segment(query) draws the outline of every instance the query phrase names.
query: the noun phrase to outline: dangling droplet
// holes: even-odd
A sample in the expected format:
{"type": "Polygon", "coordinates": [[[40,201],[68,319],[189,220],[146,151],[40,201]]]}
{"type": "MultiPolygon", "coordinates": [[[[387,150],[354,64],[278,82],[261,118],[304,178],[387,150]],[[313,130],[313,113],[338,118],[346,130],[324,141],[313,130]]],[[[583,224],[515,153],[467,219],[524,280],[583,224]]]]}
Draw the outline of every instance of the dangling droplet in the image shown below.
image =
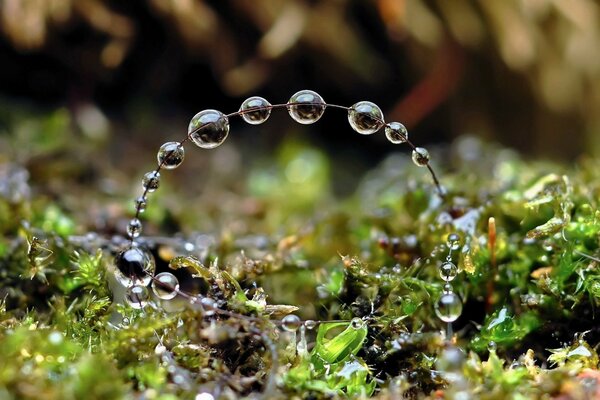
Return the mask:
{"type": "Polygon", "coordinates": [[[142,229],[142,225],[141,221],[137,218],[132,218],[128,224],[127,229],[127,233],[130,238],[137,238],[140,234],[142,229]]]}
{"type": "Polygon", "coordinates": [[[153,192],[159,188],[160,180],[160,173],[156,171],[150,171],[145,174],[142,181],[143,187],[149,192],[153,192]]]}
{"type": "Polygon", "coordinates": [[[357,132],[364,135],[372,134],[378,131],[385,124],[383,114],[380,108],[374,103],[367,101],[360,101],[348,109],[348,120],[352,128],[357,132]]]}
{"type": "Polygon", "coordinates": [[[157,159],[158,163],[162,168],[170,170],[176,168],[181,165],[184,160],[185,153],[183,145],[179,142],[165,142],[160,148],[157,154],[157,159]]]}
{"type": "Polygon", "coordinates": [[[282,328],[286,331],[291,332],[295,332],[299,329],[302,324],[302,323],[299,317],[295,315],[291,314],[289,314],[282,318],[282,328]]]}
{"type": "Polygon", "coordinates": [[[460,236],[456,233],[450,233],[447,238],[447,246],[450,250],[455,251],[459,249],[461,244],[460,240],[460,236]]]}
{"type": "Polygon", "coordinates": [[[441,279],[445,280],[443,281],[449,282],[455,279],[458,273],[458,268],[454,263],[450,262],[444,262],[440,267],[440,271],[439,271],[441,279]]]}
{"type": "Polygon", "coordinates": [[[215,300],[209,297],[203,297],[200,299],[200,303],[203,309],[206,316],[211,316],[215,314],[217,307],[215,300]]]}
{"type": "Polygon", "coordinates": [[[288,102],[287,108],[290,116],[297,122],[303,124],[311,124],[317,122],[322,116],[326,108],[325,102],[321,96],[315,92],[310,90],[302,90],[293,95],[288,102]]]}
{"type": "Polygon", "coordinates": [[[168,272],[163,272],[156,275],[152,281],[152,289],[154,293],[159,299],[164,300],[170,300],[177,296],[179,288],[179,283],[177,278],[172,274],[168,272]]]}
{"type": "Polygon", "coordinates": [[[424,148],[422,147],[417,147],[413,150],[412,155],[412,159],[415,165],[420,166],[418,167],[423,167],[428,165],[430,158],[429,152],[424,148]]]}
{"type": "Polygon", "coordinates": [[[131,246],[120,252],[115,258],[115,267],[116,265],[115,275],[116,279],[124,286],[128,287],[137,284],[147,286],[150,282],[155,269],[155,263],[154,258],[151,253],[137,246],[131,246]]]}
{"type": "Polygon", "coordinates": [[[212,149],[222,144],[228,136],[230,127],[227,116],[216,110],[208,109],[200,112],[195,115],[190,122],[188,129],[188,133],[191,140],[199,147],[207,149],[212,149]]]}
{"type": "Polygon", "coordinates": [[[497,350],[497,346],[496,342],[490,340],[487,346],[489,352],[495,352],[497,350]]]}
{"type": "Polygon", "coordinates": [[[453,292],[453,288],[451,283],[447,282],[446,282],[443,287],[443,293],[451,293],[453,292]]]}
{"type": "Polygon", "coordinates": [[[242,104],[240,108],[241,115],[243,120],[248,123],[254,125],[262,124],[264,122],[270,117],[271,113],[271,104],[265,99],[256,95],[245,100],[242,104]],[[251,110],[253,111],[246,111],[251,110]]]}
{"type": "Polygon", "coordinates": [[[146,210],[147,204],[147,199],[143,196],[141,196],[134,200],[135,208],[137,211],[138,209],[140,213],[142,213],[146,210]]]}
{"type": "Polygon", "coordinates": [[[137,309],[142,309],[148,304],[149,294],[147,287],[139,285],[135,285],[128,288],[125,295],[125,300],[132,308],[137,309]]]}
{"type": "Polygon", "coordinates": [[[435,311],[438,318],[444,322],[454,322],[460,315],[462,311],[462,303],[460,298],[454,292],[448,292],[450,293],[445,293],[440,297],[435,306],[435,311]]]}
{"type": "Polygon", "coordinates": [[[386,137],[390,142],[394,144],[398,144],[405,143],[408,139],[408,132],[405,126],[398,122],[389,122],[385,127],[385,133],[386,137]]]}
{"type": "Polygon", "coordinates": [[[351,320],[350,325],[352,328],[357,330],[363,328],[364,326],[364,321],[360,318],[356,317],[351,320]]]}
{"type": "Polygon", "coordinates": [[[317,322],[313,320],[307,320],[304,323],[304,327],[305,325],[306,329],[311,330],[315,329],[317,325],[317,322]]]}

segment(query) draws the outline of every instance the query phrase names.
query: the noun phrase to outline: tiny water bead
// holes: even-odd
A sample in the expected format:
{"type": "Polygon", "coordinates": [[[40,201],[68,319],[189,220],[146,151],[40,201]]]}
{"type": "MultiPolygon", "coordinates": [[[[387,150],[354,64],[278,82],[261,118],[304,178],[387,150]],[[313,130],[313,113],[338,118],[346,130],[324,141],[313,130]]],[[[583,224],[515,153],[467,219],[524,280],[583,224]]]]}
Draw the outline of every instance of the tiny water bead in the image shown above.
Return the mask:
{"type": "Polygon", "coordinates": [[[317,324],[317,322],[313,320],[306,320],[304,323],[305,328],[309,330],[312,330],[316,328],[317,324]]]}
{"type": "Polygon", "coordinates": [[[455,279],[458,273],[458,268],[454,263],[450,262],[444,262],[440,267],[440,275],[441,279],[447,282],[449,282],[455,279]]]}
{"type": "Polygon", "coordinates": [[[450,233],[447,238],[447,246],[451,251],[455,251],[459,249],[461,244],[460,240],[461,240],[460,236],[456,233],[450,233]]]}
{"type": "Polygon", "coordinates": [[[179,142],[165,142],[160,148],[157,154],[157,159],[158,163],[162,168],[170,170],[176,168],[181,165],[184,160],[185,153],[183,145],[179,142]]]}
{"type": "Polygon", "coordinates": [[[462,302],[458,295],[452,292],[448,292],[441,295],[435,306],[435,311],[438,318],[444,322],[450,323],[455,321],[460,315],[462,311],[462,302]]]}
{"type": "Polygon", "coordinates": [[[390,122],[385,127],[385,133],[386,137],[391,143],[396,144],[401,144],[407,142],[408,138],[408,132],[405,126],[398,122],[390,122]]]}
{"type": "Polygon", "coordinates": [[[139,218],[133,218],[128,224],[127,229],[127,233],[130,238],[136,238],[140,235],[142,228],[142,224],[139,218]]]}
{"type": "Polygon", "coordinates": [[[453,288],[451,283],[447,282],[446,282],[443,287],[443,293],[451,293],[453,292],[453,288]]]}
{"type": "Polygon", "coordinates": [[[230,127],[228,117],[219,111],[211,109],[207,109],[200,112],[195,115],[190,122],[188,129],[188,134],[190,138],[199,148],[210,149],[217,147],[223,143],[228,136],[230,127]]]}
{"type": "Polygon", "coordinates": [[[429,152],[424,148],[420,147],[417,147],[413,150],[412,155],[412,159],[415,165],[420,166],[418,167],[423,167],[428,165],[430,158],[429,152]]]}
{"type": "Polygon", "coordinates": [[[286,331],[291,332],[295,332],[299,329],[302,324],[302,323],[299,317],[293,314],[289,314],[282,318],[282,328],[286,331]]]}
{"type": "Polygon", "coordinates": [[[120,252],[115,258],[115,277],[122,285],[128,287],[137,284],[147,286],[150,282],[155,269],[155,263],[154,258],[151,253],[137,246],[131,246],[120,252]]]}
{"type": "Polygon", "coordinates": [[[297,122],[303,124],[311,124],[317,122],[322,116],[326,108],[326,104],[322,97],[314,91],[308,90],[302,90],[293,95],[288,102],[287,108],[290,116],[297,122]]]}
{"type": "Polygon", "coordinates": [[[154,293],[159,299],[164,300],[170,300],[176,297],[178,293],[179,289],[179,282],[177,278],[172,274],[168,272],[162,272],[155,276],[152,282],[152,289],[154,293]]]}
{"type": "Polygon", "coordinates": [[[135,208],[137,210],[139,210],[139,212],[143,212],[146,210],[147,204],[147,199],[143,196],[139,196],[141,197],[136,198],[134,202],[135,208]]]}
{"type": "Polygon", "coordinates": [[[147,190],[149,192],[153,192],[159,188],[160,180],[160,173],[156,171],[150,171],[145,174],[142,181],[143,188],[147,190]]]}
{"type": "Polygon", "coordinates": [[[374,103],[367,101],[360,101],[348,109],[348,120],[352,128],[357,132],[364,135],[372,134],[376,132],[385,124],[383,114],[380,108],[374,103]]]}
{"type": "Polygon", "coordinates": [[[141,309],[145,307],[148,303],[149,297],[149,292],[146,286],[135,285],[128,288],[125,294],[125,301],[133,308],[137,309],[141,309]]]}
{"type": "Polygon", "coordinates": [[[245,100],[242,104],[239,110],[244,121],[252,125],[256,125],[264,123],[271,115],[271,104],[265,99],[256,95],[245,100]]]}
{"type": "Polygon", "coordinates": [[[364,326],[364,322],[361,318],[357,317],[355,317],[350,321],[350,325],[352,328],[357,330],[363,328],[364,326]]]}

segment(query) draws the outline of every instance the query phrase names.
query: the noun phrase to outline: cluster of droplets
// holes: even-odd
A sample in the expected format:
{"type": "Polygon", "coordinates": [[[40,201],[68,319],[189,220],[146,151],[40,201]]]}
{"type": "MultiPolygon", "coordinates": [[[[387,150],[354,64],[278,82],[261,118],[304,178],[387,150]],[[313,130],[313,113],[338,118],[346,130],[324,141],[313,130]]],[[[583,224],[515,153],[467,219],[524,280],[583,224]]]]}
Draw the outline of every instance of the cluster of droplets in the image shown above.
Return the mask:
{"type": "Polygon", "coordinates": [[[440,265],[439,272],[441,278],[444,282],[443,290],[441,295],[435,304],[435,313],[440,320],[449,324],[457,320],[462,311],[462,301],[458,295],[453,291],[452,282],[456,277],[458,273],[458,268],[452,260],[452,252],[460,249],[460,236],[455,233],[450,233],[447,238],[448,254],[445,261],[440,265]]]}

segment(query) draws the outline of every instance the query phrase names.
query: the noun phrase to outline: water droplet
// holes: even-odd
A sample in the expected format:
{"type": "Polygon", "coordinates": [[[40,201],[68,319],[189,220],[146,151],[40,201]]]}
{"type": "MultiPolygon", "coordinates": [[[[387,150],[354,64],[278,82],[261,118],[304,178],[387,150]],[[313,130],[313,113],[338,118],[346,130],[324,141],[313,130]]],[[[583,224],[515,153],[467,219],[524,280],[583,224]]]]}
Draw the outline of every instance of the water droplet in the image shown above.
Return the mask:
{"type": "Polygon", "coordinates": [[[142,229],[142,225],[141,221],[137,218],[133,218],[128,224],[127,229],[127,233],[130,238],[137,238],[140,234],[142,229]]]}
{"type": "Polygon", "coordinates": [[[179,288],[179,284],[178,280],[172,273],[166,272],[162,272],[155,276],[152,282],[152,289],[154,293],[159,299],[164,300],[168,300],[172,299],[177,296],[179,288]]]}
{"type": "Polygon", "coordinates": [[[176,168],[181,165],[184,160],[185,153],[183,145],[179,142],[165,142],[160,148],[157,154],[157,159],[158,163],[162,168],[170,170],[176,168]]]}
{"type": "Polygon", "coordinates": [[[355,317],[350,321],[350,325],[352,328],[357,330],[363,328],[364,326],[364,322],[361,318],[355,317]]]}
{"type": "Polygon", "coordinates": [[[442,371],[447,372],[458,372],[462,370],[462,367],[465,360],[465,354],[461,349],[457,347],[452,346],[444,349],[439,357],[436,362],[436,368],[442,371]]]}
{"type": "Polygon", "coordinates": [[[412,155],[412,159],[415,165],[422,167],[428,165],[430,158],[429,152],[424,148],[422,147],[417,147],[413,150],[412,155]]]}
{"type": "Polygon", "coordinates": [[[248,123],[253,125],[257,125],[262,123],[266,121],[271,114],[271,105],[266,99],[257,96],[253,96],[245,100],[242,104],[239,111],[244,113],[241,114],[243,120],[248,123]],[[245,111],[247,110],[254,110],[252,111],[245,111]]]}
{"type": "Polygon", "coordinates": [[[211,316],[215,314],[217,307],[215,300],[209,297],[203,297],[200,299],[200,303],[203,309],[206,316],[211,316]]]}
{"type": "Polygon", "coordinates": [[[297,122],[303,124],[311,124],[316,122],[321,118],[325,111],[326,105],[322,97],[314,91],[308,90],[302,90],[293,95],[288,102],[287,108],[290,116],[297,122]]]}
{"type": "Polygon", "coordinates": [[[146,210],[147,204],[147,199],[143,196],[141,196],[134,200],[135,208],[137,211],[138,209],[140,213],[144,212],[146,210]]]}
{"type": "Polygon", "coordinates": [[[455,251],[459,249],[461,244],[461,240],[460,236],[456,233],[450,233],[447,238],[447,242],[446,244],[449,249],[453,251],[455,251]]]}
{"type": "Polygon", "coordinates": [[[382,110],[375,104],[368,101],[360,101],[348,109],[348,120],[352,128],[357,132],[364,135],[375,133],[384,125],[384,120],[382,110]]]}
{"type": "Polygon", "coordinates": [[[131,246],[120,252],[115,258],[115,264],[116,268],[115,273],[115,277],[122,285],[127,287],[136,284],[140,284],[146,286],[150,283],[151,277],[154,273],[155,267],[155,263],[154,258],[151,253],[137,246],[131,246]]]}
{"type": "Polygon", "coordinates": [[[211,149],[223,144],[229,133],[229,121],[226,115],[216,110],[208,109],[200,112],[195,115],[190,122],[188,129],[188,133],[191,140],[199,147],[207,149],[211,149]]]}
{"type": "Polygon", "coordinates": [[[281,322],[282,322],[282,327],[285,331],[292,332],[296,332],[300,327],[302,323],[299,317],[293,314],[291,314],[284,316],[281,322]]]}
{"type": "Polygon", "coordinates": [[[386,137],[391,143],[396,144],[400,144],[405,143],[408,139],[408,132],[404,125],[398,122],[390,122],[385,127],[385,133],[386,137]]]}
{"type": "Polygon", "coordinates": [[[143,187],[145,189],[149,192],[153,192],[159,188],[160,180],[160,173],[156,171],[150,171],[145,174],[142,181],[143,187]]]}
{"type": "Polygon", "coordinates": [[[211,394],[207,392],[202,392],[204,393],[199,393],[196,395],[194,400],[214,400],[214,396],[211,394]]]}
{"type": "Polygon", "coordinates": [[[450,262],[444,262],[440,267],[439,271],[441,279],[442,279],[447,282],[454,280],[458,273],[458,268],[454,263],[450,262]]]}
{"type": "Polygon", "coordinates": [[[304,323],[304,327],[305,325],[306,329],[311,330],[315,329],[317,325],[317,322],[313,320],[307,320],[304,323]]]}
{"type": "Polygon", "coordinates": [[[455,293],[451,292],[449,293],[445,293],[440,297],[435,306],[435,311],[438,318],[444,322],[454,322],[460,315],[462,311],[462,303],[460,298],[455,293]]]}
{"type": "Polygon", "coordinates": [[[453,292],[453,288],[451,284],[448,282],[444,284],[443,289],[443,293],[451,293],[453,292]]]}
{"type": "Polygon", "coordinates": [[[148,304],[149,294],[147,287],[139,285],[135,285],[128,288],[125,295],[125,300],[132,308],[137,309],[141,309],[148,304]]]}
{"type": "Polygon", "coordinates": [[[489,352],[495,352],[497,350],[497,346],[496,342],[492,341],[490,341],[487,347],[489,352]]]}

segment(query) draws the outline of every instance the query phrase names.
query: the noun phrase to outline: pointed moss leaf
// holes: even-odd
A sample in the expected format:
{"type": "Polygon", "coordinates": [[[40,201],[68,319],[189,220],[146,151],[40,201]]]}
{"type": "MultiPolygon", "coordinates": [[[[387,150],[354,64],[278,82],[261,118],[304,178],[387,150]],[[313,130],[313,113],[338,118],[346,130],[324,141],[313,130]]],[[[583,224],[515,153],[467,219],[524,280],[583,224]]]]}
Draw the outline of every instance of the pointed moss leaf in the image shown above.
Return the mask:
{"type": "Polygon", "coordinates": [[[316,357],[327,363],[336,363],[344,360],[351,355],[355,355],[360,349],[366,337],[368,329],[366,325],[357,329],[352,327],[348,322],[340,322],[338,323],[325,323],[320,325],[318,330],[316,343],[312,353],[313,359],[316,357]],[[332,338],[327,338],[328,333],[343,326],[347,326],[344,330],[332,338]]]}

